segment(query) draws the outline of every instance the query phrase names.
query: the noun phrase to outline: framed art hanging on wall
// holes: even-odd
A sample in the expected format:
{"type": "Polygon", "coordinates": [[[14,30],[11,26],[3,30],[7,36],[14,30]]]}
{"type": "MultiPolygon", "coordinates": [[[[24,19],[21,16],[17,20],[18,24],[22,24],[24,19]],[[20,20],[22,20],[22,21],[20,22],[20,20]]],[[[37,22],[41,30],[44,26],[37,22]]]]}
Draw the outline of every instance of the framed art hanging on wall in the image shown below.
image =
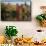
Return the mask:
{"type": "Polygon", "coordinates": [[[2,2],[1,3],[1,21],[31,21],[31,1],[29,0],[6,0],[2,2]]]}

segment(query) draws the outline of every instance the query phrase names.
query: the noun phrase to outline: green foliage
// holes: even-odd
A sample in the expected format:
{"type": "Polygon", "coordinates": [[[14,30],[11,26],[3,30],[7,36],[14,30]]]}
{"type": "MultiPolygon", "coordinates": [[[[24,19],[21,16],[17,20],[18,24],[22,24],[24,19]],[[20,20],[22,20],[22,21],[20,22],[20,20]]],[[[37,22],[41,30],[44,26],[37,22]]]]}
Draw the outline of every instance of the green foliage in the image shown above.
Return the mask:
{"type": "Polygon", "coordinates": [[[41,21],[45,19],[46,21],[46,14],[43,14],[36,16],[36,19],[40,21],[41,21]]]}
{"type": "Polygon", "coordinates": [[[5,31],[6,37],[7,35],[10,39],[12,36],[16,36],[18,32],[15,26],[6,26],[6,30],[5,28],[6,32],[5,31]]]}

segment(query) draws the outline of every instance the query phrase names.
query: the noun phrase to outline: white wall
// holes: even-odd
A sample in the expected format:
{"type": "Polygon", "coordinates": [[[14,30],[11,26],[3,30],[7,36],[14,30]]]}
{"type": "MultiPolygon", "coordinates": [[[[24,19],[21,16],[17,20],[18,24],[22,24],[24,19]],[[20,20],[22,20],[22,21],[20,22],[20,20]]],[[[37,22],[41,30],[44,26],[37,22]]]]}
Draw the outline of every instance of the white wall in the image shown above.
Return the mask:
{"type": "MultiPolygon", "coordinates": [[[[24,36],[31,36],[32,34],[35,34],[36,35],[36,33],[38,34],[39,37],[39,34],[41,34],[41,33],[38,33],[36,32],[37,29],[41,29],[44,30],[44,35],[46,31],[46,28],[40,27],[36,21],[36,19],[35,19],[36,15],[40,14],[41,13],[40,6],[42,6],[42,5],[46,5],[46,0],[32,0],[32,11],[31,12],[32,12],[32,21],[27,21],[27,22],[26,21],[24,22],[22,21],[22,22],[18,22],[17,21],[15,22],[15,21],[8,21],[6,22],[6,21],[0,21],[0,35],[4,34],[4,32],[5,30],[4,29],[5,29],[6,25],[13,25],[17,27],[17,29],[18,29],[19,33],[18,33],[18,36],[21,36],[23,34],[24,36]]],[[[42,33],[43,34],[43,33],[42,33]]],[[[41,37],[41,36],[40,37],[41,37]]],[[[45,36],[46,37],[46,36],[45,36]]]]}

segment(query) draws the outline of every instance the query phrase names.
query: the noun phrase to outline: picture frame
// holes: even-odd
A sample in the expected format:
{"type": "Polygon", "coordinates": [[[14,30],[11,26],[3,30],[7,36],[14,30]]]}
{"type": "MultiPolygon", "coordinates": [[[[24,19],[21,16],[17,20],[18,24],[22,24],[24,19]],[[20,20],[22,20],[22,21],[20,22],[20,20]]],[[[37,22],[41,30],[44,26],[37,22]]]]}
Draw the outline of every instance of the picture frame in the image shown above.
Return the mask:
{"type": "Polygon", "coordinates": [[[16,0],[18,1],[14,0],[6,0],[3,2],[1,2],[1,21],[31,21],[31,1],[29,0],[16,0]]]}

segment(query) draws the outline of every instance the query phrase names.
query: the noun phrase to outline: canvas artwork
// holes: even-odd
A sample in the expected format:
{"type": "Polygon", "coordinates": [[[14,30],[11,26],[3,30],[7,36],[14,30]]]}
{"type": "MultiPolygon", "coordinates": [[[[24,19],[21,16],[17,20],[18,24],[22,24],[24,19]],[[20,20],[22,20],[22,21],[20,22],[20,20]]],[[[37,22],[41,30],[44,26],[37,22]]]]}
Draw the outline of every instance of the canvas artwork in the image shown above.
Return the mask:
{"type": "Polygon", "coordinates": [[[31,1],[29,0],[6,0],[3,2],[1,2],[1,21],[31,21],[31,1]]]}

